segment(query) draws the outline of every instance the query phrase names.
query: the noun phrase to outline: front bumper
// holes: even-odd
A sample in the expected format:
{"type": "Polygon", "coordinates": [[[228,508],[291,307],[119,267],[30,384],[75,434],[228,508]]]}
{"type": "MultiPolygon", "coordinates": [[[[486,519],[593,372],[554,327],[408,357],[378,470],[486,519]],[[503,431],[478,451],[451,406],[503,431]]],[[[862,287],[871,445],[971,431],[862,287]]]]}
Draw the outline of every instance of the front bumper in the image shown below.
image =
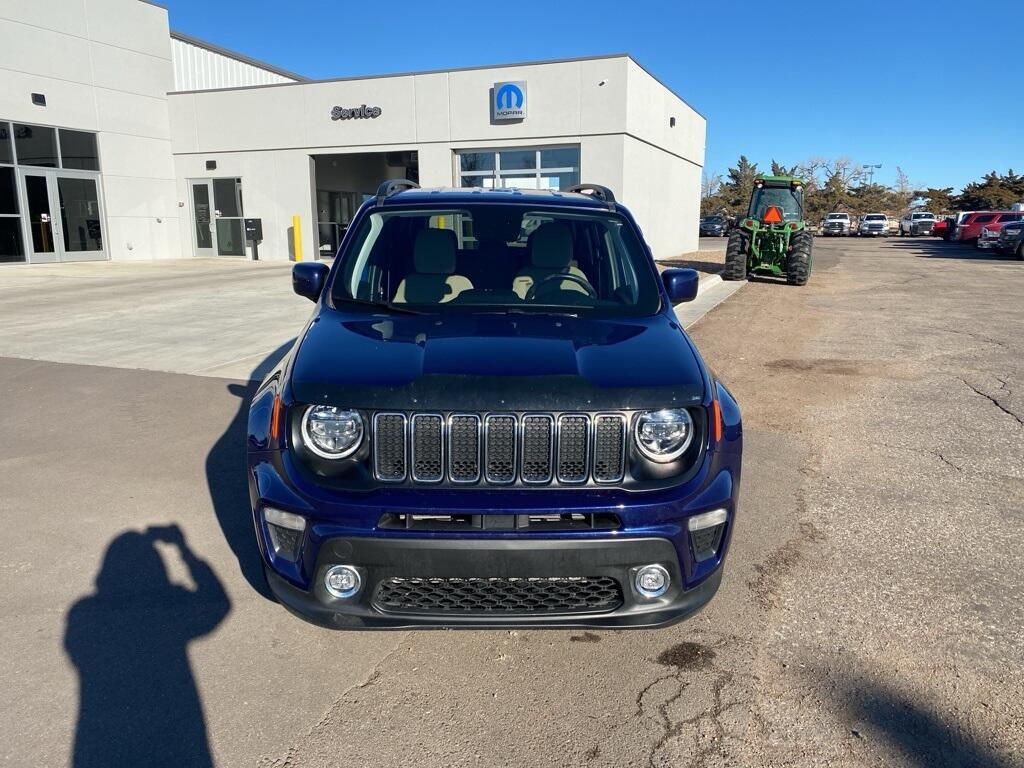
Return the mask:
{"type": "Polygon", "coordinates": [[[711,600],[718,588],[723,570],[720,566],[698,584],[686,589],[673,543],[661,538],[574,540],[554,539],[512,540],[334,538],[322,546],[311,591],[299,589],[268,567],[265,572],[272,592],[288,610],[316,624],[332,629],[390,629],[467,627],[622,628],[657,627],[675,623],[695,613],[711,600]],[[451,610],[393,610],[380,606],[380,590],[385,582],[395,578],[425,580],[465,579],[469,573],[478,579],[534,579],[611,577],[621,586],[620,604],[594,613],[583,610],[504,609],[467,613],[451,610]],[[323,586],[323,575],[332,564],[354,564],[363,575],[360,591],[350,598],[334,598],[323,586]],[[636,566],[659,563],[670,573],[670,586],[663,596],[646,599],[632,587],[636,566]]]}

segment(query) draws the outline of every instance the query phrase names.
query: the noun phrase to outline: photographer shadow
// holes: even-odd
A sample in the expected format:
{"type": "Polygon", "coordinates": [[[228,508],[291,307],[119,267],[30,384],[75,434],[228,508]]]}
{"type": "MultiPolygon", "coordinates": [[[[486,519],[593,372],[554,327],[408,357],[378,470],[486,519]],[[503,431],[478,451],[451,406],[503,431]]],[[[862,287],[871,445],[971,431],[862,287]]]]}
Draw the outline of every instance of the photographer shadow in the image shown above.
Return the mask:
{"type": "Polygon", "coordinates": [[[71,765],[75,768],[120,765],[172,766],[212,766],[204,714],[187,653],[188,643],[213,631],[230,612],[231,602],[213,570],[190,549],[177,525],[122,533],[111,542],[105,554],[94,593],[79,600],[68,613],[63,647],[77,670],[79,682],[79,708],[71,765]],[[156,544],[159,540],[176,549],[196,588],[190,589],[171,582],[156,544]]]}

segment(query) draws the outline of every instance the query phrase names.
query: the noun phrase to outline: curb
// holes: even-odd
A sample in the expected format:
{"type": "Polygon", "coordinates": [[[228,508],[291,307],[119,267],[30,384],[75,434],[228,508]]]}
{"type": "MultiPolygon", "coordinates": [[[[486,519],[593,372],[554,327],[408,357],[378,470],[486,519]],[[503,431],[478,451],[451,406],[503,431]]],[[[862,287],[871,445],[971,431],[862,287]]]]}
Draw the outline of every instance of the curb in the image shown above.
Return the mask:
{"type": "Polygon", "coordinates": [[[698,286],[697,295],[699,297],[706,291],[724,282],[720,274],[716,273],[700,279],[698,286]]]}
{"type": "Polygon", "coordinates": [[[697,295],[693,301],[674,306],[675,315],[684,329],[688,329],[700,320],[709,312],[727,299],[745,285],[748,281],[724,281],[719,273],[700,280],[697,295]]]}

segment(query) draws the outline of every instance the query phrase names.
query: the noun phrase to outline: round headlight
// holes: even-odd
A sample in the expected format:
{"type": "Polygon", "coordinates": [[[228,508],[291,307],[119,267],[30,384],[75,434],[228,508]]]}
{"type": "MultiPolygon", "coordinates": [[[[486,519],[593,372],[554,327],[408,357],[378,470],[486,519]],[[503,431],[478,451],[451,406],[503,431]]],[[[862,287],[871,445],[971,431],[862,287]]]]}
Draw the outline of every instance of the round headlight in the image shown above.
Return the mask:
{"type": "Polygon", "coordinates": [[[328,459],[338,459],[347,457],[357,450],[362,440],[364,430],[362,417],[354,410],[337,408],[333,406],[310,406],[302,417],[301,432],[304,443],[315,455],[328,459]]]}
{"type": "Polygon", "coordinates": [[[634,433],[637,446],[643,455],[656,462],[665,463],[675,460],[683,454],[692,441],[694,431],[692,418],[686,409],[664,409],[641,413],[636,422],[634,433]]]}

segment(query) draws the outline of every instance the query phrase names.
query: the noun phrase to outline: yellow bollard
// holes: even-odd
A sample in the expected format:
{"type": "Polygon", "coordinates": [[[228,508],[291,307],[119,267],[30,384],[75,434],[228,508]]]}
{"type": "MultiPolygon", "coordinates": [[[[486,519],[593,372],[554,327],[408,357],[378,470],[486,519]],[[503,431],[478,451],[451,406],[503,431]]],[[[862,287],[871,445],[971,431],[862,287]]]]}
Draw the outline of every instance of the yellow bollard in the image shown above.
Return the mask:
{"type": "Polygon", "coordinates": [[[292,220],[293,250],[295,262],[302,262],[302,240],[299,215],[293,215],[292,220]]]}

